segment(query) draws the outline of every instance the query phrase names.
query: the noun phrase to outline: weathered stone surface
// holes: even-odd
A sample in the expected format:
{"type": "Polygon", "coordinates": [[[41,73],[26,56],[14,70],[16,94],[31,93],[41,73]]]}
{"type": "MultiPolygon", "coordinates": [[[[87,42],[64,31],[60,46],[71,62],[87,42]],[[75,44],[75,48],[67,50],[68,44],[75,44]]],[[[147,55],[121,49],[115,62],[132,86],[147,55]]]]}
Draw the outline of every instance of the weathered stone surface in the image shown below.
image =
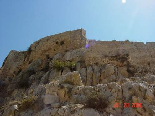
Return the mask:
{"type": "Polygon", "coordinates": [[[92,66],[87,66],[87,74],[86,81],[86,85],[92,85],[92,83],[93,71],[92,66]]]}
{"type": "Polygon", "coordinates": [[[5,59],[5,60],[1,69],[1,74],[0,75],[7,76],[7,75],[10,76],[14,75],[15,72],[19,72],[18,71],[23,63],[24,63],[24,59],[26,54],[25,52],[20,52],[13,50],[12,51],[11,50],[9,54],[5,59]]]}
{"type": "Polygon", "coordinates": [[[121,77],[118,79],[118,83],[121,85],[127,82],[130,82],[130,79],[122,77],[121,77]]]}
{"type": "Polygon", "coordinates": [[[86,72],[86,68],[82,68],[80,71],[81,79],[84,84],[86,83],[86,74],[87,76],[86,72]]]}
{"type": "MultiPolygon", "coordinates": [[[[33,95],[36,96],[40,96],[45,95],[46,91],[46,87],[42,85],[38,85],[37,87],[36,85],[33,91],[33,95]]],[[[31,89],[31,88],[30,87],[30,89],[31,89]]]]}
{"type": "Polygon", "coordinates": [[[67,101],[68,97],[67,95],[67,91],[66,88],[62,88],[64,89],[59,89],[57,93],[60,98],[60,102],[64,102],[67,101]]]}
{"type": "Polygon", "coordinates": [[[59,108],[60,107],[60,103],[54,103],[50,105],[52,106],[50,107],[55,108],[59,108]]]}
{"type": "Polygon", "coordinates": [[[46,84],[46,94],[52,94],[53,92],[57,92],[59,88],[59,81],[53,81],[48,84],[46,84]]]}
{"type": "Polygon", "coordinates": [[[103,65],[102,69],[101,70],[101,78],[100,76],[101,80],[101,83],[105,84],[109,82],[115,82],[116,81],[115,72],[115,67],[112,65],[108,65],[110,64],[107,65],[103,65]]]}
{"type": "Polygon", "coordinates": [[[123,111],[122,115],[125,116],[132,116],[139,115],[133,108],[129,107],[130,108],[125,108],[123,111]]]}
{"type": "Polygon", "coordinates": [[[75,72],[70,72],[65,75],[63,75],[60,81],[60,83],[65,83],[75,85],[83,85],[83,83],[82,83],[80,75],[78,71],[73,71],[75,72]]]}
{"type": "Polygon", "coordinates": [[[145,76],[143,80],[147,81],[149,84],[155,84],[155,75],[149,75],[149,74],[145,76]]]}
{"type": "Polygon", "coordinates": [[[58,109],[52,109],[46,108],[36,114],[35,116],[49,116],[53,115],[53,116],[57,113],[58,109]]]}
{"type": "Polygon", "coordinates": [[[57,96],[46,94],[44,97],[44,103],[46,104],[59,103],[59,97],[57,96]]]}
{"type": "Polygon", "coordinates": [[[83,116],[100,116],[100,114],[96,111],[93,109],[85,109],[77,111],[74,115],[71,116],[80,116],[78,115],[83,116]]]}
{"type": "Polygon", "coordinates": [[[148,101],[153,102],[153,100],[155,100],[154,94],[154,90],[150,89],[147,89],[145,96],[148,101]]]}
{"type": "Polygon", "coordinates": [[[38,59],[34,61],[30,64],[29,64],[27,69],[26,70],[30,71],[28,70],[32,71],[35,71],[36,72],[38,68],[41,64],[42,62],[42,60],[38,59]]]}
{"type": "Polygon", "coordinates": [[[119,67],[118,70],[123,77],[128,77],[127,67],[119,67]]]}
{"type": "Polygon", "coordinates": [[[70,72],[71,72],[69,68],[65,67],[62,73],[62,75],[64,75],[70,72]]]}
{"type": "MultiPolygon", "coordinates": [[[[110,63],[118,65],[125,65],[125,62],[122,62],[124,61],[119,59],[115,60],[109,60],[110,57],[113,56],[119,56],[127,54],[130,54],[130,63],[141,66],[143,65],[148,66],[148,62],[152,62],[149,64],[153,64],[154,57],[155,52],[153,51],[155,48],[153,45],[155,45],[155,43],[148,43],[145,45],[144,43],[140,42],[136,42],[118,41],[94,41],[95,44],[91,45],[90,46],[87,53],[86,54],[86,63],[89,64],[99,63],[100,64],[110,63]]],[[[115,57],[111,57],[113,58],[115,57]]],[[[152,65],[151,67],[153,67],[152,65]]]]}
{"type": "Polygon", "coordinates": [[[63,59],[69,61],[67,60],[72,61],[78,62],[79,61],[84,61],[85,59],[85,53],[87,52],[85,48],[78,48],[80,49],[71,50],[73,51],[66,52],[63,58],[63,59]]]}
{"type": "Polygon", "coordinates": [[[53,60],[58,60],[62,59],[63,55],[64,54],[58,53],[55,55],[54,54],[53,60]]]}
{"type": "Polygon", "coordinates": [[[61,71],[55,70],[57,69],[52,69],[49,75],[49,81],[52,81],[53,79],[58,77],[61,76],[61,71]]]}
{"type": "Polygon", "coordinates": [[[77,62],[76,65],[76,70],[79,71],[80,71],[81,67],[81,66],[80,62],[77,62]]]}
{"type": "Polygon", "coordinates": [[[39,59],[40,58],[42,59],[47,54],[51,57],[58,53],[61,53],[66,51],[80,48],[85,46],[86,39],[85,32],[86,34],[85,30],[81,29],[73,31],[70,31],[66,32],[52,36],[49,36],[39,40],[40,41],[37,41],[31,45],[31,50],[32,50],[30,55],[29,60],[39,59]]]}
{"type": "Polygon", "coordinates": [[[40,83],[43,84],[47,84],[49,81],[50,71],[48,71],[47,73],[46,71],[46,75],[45,73],[41,79],[40,83]]]}
{"type": "MultiPolygon", "coordinates": [[[[33,110],[28,110],[28,111],[20,113],[20,116],[33,116],[33,110]]],[[[14,116],[19,116],[17,115],[16,115],[14,116]]]]}
{"type": "Polygon", "coordinates": [[[101,75],[100,72],[100,67],[99,67],[95,65],[93,65],[93,71],[94,69],[93,76],[93,80],[92,85],[96,85],[99,84],[99,80],[101,75]]]}
{"type": "Polygon", "coordinates": [[[110,65],[106,65],[105,70],[104,76],[107,77],[108,77],[114,74],[115,73],[115,69],[114,66],[110,65]]]}

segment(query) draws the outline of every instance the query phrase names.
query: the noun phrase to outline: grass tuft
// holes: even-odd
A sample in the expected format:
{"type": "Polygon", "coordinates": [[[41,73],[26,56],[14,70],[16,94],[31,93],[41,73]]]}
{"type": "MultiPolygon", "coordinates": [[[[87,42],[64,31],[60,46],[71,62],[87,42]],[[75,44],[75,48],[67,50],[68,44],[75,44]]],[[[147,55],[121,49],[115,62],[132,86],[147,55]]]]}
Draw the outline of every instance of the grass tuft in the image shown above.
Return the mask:
{"type": "Polygon", "coordinates": [[[37,97],[36,96],[33,96],[29,97],[25,99],[24,98],[21,102],[21,106],[20,104],[19,110],[24,111],[30,108],[33,108],[34,104],[35,100],[36,102],[37,97]]]}

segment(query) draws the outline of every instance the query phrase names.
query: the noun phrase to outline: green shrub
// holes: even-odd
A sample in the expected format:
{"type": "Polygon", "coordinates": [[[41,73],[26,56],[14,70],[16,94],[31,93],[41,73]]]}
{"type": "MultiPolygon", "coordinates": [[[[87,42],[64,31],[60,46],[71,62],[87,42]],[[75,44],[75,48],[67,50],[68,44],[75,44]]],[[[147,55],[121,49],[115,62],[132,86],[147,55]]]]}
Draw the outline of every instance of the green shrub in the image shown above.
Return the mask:
{"type": "Polygon", "coordinates": [[[70,62],[72,61],[60,61],[56,60],[53,64],[53,67],[58,70],[62,70],[66,67],[67,67],[71,69],[75,68],[75,62],[74,61],[70,62]]]}
{"type": "Polygon", "coordinates": [[[64,67],[64,66],[63,62],[61,62],[57,60],[53,63],[53,67],[58,70],[62,70],[64,67]]]}

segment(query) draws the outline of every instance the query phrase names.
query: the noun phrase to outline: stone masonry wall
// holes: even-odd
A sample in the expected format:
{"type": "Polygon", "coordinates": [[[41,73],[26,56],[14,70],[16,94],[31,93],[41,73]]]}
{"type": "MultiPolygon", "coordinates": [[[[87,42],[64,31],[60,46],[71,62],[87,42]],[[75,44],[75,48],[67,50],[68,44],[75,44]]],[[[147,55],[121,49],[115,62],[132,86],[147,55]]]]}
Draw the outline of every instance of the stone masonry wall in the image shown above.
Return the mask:
{"type": "Polygon", "coordinates": [[[87,53],[86,58],[87,64],[92,64],[98,62],[99,64],[103,64],[105,63],[105,59],[108,57],[120,55],[123,55],[128,54],[129,56],[129,60],[131,64],[136,65],[141,65],[146,66],[155,67],[155,44],[154,42],[150,42],[145,44],[141,42],[137,42],[121,41],[92,41],[94,42],[89,42],[90,46],[87,53]]]}
{"type": "Polygon", "coordinates": [[[2,74],[2,72],[7,72],[7,74],[5,75],[12,74],[16,71],[18,71],[20,66],[20,70],[22,69],[26,69],[30,63],[38,59],[42,60],[44,62],[48,56],[48,58],[53,58],[56,54],[68,52],[78,49],[83,48],[81,52],[83,52],[78,54],[84,54],[79,56],[84,58],[86,65],[91,65],[96,63],[101,65],[106,64],[113,64],[119,66],[127,65],[125,64],[128,62],[119,63],[121,62],[116,59],[120,56],[124,56],[128,55],[128,61],[131,65],[140,66],[146,67],[155,68],[155,43],[151,42],[148,42],[145,44],[142,42],[117,41],[90,41],[86,39],[86,31],[82,29],[77,29],[79,30],[70,31],[50,36],[45,37],[35,42],[29,47],[28,51],[26,51],[20,54],[20,51],[18,56],[17,54],[15,59],[12,55],[8,55],[8,56],[5,61],[0,73],[2,74]],[[86,43],[88,43],[90,47],[86,48],[85,47],[86,43]],[[16,59],[20,59],[21,63],[17,63],[16,59]],[[114,60],[112,59],[117,58],[114,60]],[[13,67],[15,68],[10,68],[13,67]],[[10,70],[5,70],[8,69],[10,70]]]}
{"type": "Polygon", "coordinates": [[[71,50],[77,49],[85,46],[86,40],[86,34],[85,30],[81,29],[73,31],[69,31],[62,33],[51,36],[48,36],[35,42],[30,46],[30,51],[31,49],[30,55],[27,60],[32,61],[30,60],[38,59],[42,59],[46,57],[46,55],[49,55],[49,57],[53,57],[55,54],[65,52],[71,50]]]}

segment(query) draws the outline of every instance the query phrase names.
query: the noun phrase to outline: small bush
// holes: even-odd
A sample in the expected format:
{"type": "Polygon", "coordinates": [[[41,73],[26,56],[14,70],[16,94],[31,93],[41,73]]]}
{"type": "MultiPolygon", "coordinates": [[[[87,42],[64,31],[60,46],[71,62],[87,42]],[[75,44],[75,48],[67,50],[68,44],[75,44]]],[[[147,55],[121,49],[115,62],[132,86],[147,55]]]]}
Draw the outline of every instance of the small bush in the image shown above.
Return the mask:
{"type": "Polygon", "coordinates": [[[65,61],[60,61],[57,60],[53,63],[53,67],[58,70],[62,70],[66,67],[70,68],[71,69],[75,68],[75,62],[72,61],[72,62],[67,61],[69,62],[65,61]]]}
{"type": "Polygon", "coordinates": [[[53,67],[58,70],[62,70],[64,67],[64,63],[57,60],[53,63],[53,67]]]}
{"type": "Polygon", "coordinates": [[[108,106],[107,101],[105,99],[98,97],[92,97],[88,99],[85,105],[85,108],[92,108],[100,112],[103,112],[105,108],[109,107],[108,106]]]}
{"type": "Polygon", "coordinates": [[[35,71],[31,70],[23,72],[21,75],[18,76],[19,81],[18,79],[17,83],[17,87],[20,88],[28,88],[29,86],[29,77],[34,74],[35,74],[35,71]]]}
{"type": "Polygon", "coordinates": [[[20,76],[22,77],[18,77],[20,78],[18,82],[17,83],[17,87],[20,88],[28,88],[29,86],[29,78],[25,78],[24,76],[20,76]]]}
{"type": "Polygon", "coordinates": [[[37,97],[35,96],[31,96],[33,97],[29,97],[25,99],[24,98],[21,102],[21,106],[20,104],[19,110],[23,111],[29,109],[29,108],[33,108],[34,104],[35,100],[36,102],[37,97]]]}

